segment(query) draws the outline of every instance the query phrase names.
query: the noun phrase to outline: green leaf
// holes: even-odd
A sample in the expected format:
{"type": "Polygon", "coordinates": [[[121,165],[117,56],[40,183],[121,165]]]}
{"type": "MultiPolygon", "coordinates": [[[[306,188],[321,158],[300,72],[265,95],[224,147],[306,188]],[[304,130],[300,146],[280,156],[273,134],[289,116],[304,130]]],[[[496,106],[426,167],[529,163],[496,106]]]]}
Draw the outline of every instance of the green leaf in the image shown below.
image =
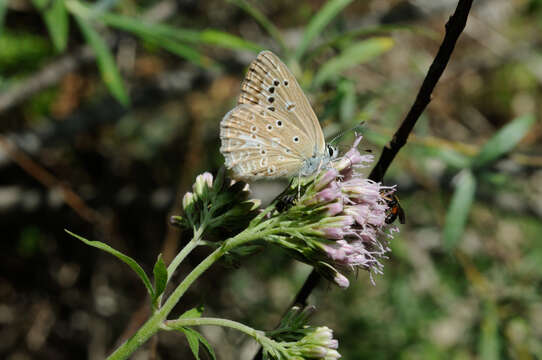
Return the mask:
{"type": "Polygon", "coordinates": [[[200,33],[197,31],[174,27],[164,24],[154,24],[142,19],[111,13],[102,13],[98,18],[99,20],[112,27],[142,36],[150,36],[175,39],[181,41],[195,44],[199,42],[200,37],[200,33]]]}
{"type": "Polygon", "coordinates": [[[215,65],[213,61],[209,58],[203,55],[193,47],[174,40],[163,38],[152,37],[148,37],[147,40],[152,43],[163,48],[168,51],[185,59],[199,66],[204,67],[209,67],[215,65]]]}
{"type": "Polygon", "coordinates": [[[203,306],[200,305],[200,306],[188,310],[179,316],[179,319],[188,318],[200,318],[203,313],[203,306]]]}
{"type": "Polygon", "coordinates": [[[198,332],[194,330],[191,331],[194,331],[200,342],[200,343],[204,345],[204,347],[213,360],[216,360],[216,356],[213,349],[206,339],[198,332]]]}
{"type": "Polygon", "coordinates": [[[247,50],[257,52],[264,50],[261,46],[226,32],[221,31],[212,29],[207,29],[201,33],[201,42],[211,45],[216,45],[225,48],[237,50],[247,50]]]}
{"type": "Polygon", "coordinates": [[[495,360],[500,359],[499,352],[498,316],[496,305],[493,303],[488,301],[485,305],[484,317],[482,321],[481,330],[481,335],[479,345],[479,358],[482,360],[495,360]]]}
{"type": "Polygon", "coordinates": [[[122,79],[114,60],[113,56],[107,44],[93,27],[83,18],[77,15],[74,15],[83,35],[95,52],[97,57],[98,66],[101,72],[102,78],[112,94],[121,104],[128,105],[130,101],[122,79]]]}
{"type": "Polygon", "coordinates": [[[68,15],[64,4],[64,0],[32,0],[35,7],[41,12],[55,48],[59,52],[60,52],[66,49],[69,26],[68,15]]]}
{"type": "Polygon", "coordinates": [[[198,336],[199,334],[198,332],[190,328],[186,328],[186,327],[181,329],[181,330],[185,335],[187,339],[190,348],[194,356],[197,360],[199,360],[199,340],[198,336]]]}
{"type": "Polygon", "coordinates": [[[154,302],[160,297],[166,288],[168,275],[166,266],[162,258],[162,254],[159,254],[156,262],[153,269],[154,279],[154,289],[155,291],[153,301],[154,302]]]}
{"type": "MultiPolygon", "coordinates": [[[[197,44],[206,44],[218,46],[225,48],[234,49],[247,50],[255,52],[261,51],[262,47],[256,44],[229,33],[213,29],[208,29],[201,32],[179,28],[165,24],[154,24],[141,19],[110,13],[104,13],[99,16],[99,20],[110,26],[135,34],[149,40],[147,37],[151,37],[156,45],[160,46],[201,66],[206,66],[210,65],[210,60],[204,60],[205,56],[201,55],[194,47],[182,43],[197,44]]],[[[82,12],[82,8],[74,10],[82,12]]]]}
{"type": "Polygon", "coordinates": [[[141,267],[135,260],[128,256],[118,251],[106,244],[99,241],[91,241],[84,238],[65,229],[67,233],[83,242],[88,245],[99,249],[109,253],[116,257],[132,268],[140,278],[144,284],[151,298],[154,298],[154,291],[150,281],[147,275],[141,267]]]}
{"type": "Polygon", "coordinates": [[[523,138],[535,121],[534,115],[526,115],[515,119],[501,129],[488,141],[486,143],[472,161],[473,166],[477,167],[486,166],[490,164],[513,149],[523,138]]]}
{"type": "Polygon", "coordinates": [[[444,244],[447,249],[453,249],[457,244],[464,231],[467,220],[474,198],[476,187],[476,179],[470,170],[465,169],[458,174],[458,180],[456,188],[452,198],[451,203],[446,215],[446,219],[443,233],[444,239],[444,244]]]}
{"type": "Polygon", "coordinates": [[[179,329],[181,331],[185,334],[190,348],[196,359],[200,360],[199,355],[199,343],[201,342],[206,350],[213,360],[216,360],[216,356],[213,349],[208,342],[200,333],[193,329],[188,327],[184,327],[179,329]]]}
{"type": "Polygon", "coordinates": [[[337,75],[347,69],[357,65],[365,63],[387,51],[390,50],[394,43],[392,39],[388,37],[378,37],[361,41],[349,47],[339,55],[331,59],[320,68],[314,79],[314,85],[319,86],[332,77],[337,75]]]}
{"type": "Polygon", "coordinates": [[[297,60],[301,59],[305,52],[312,43],[315,37],[319,35],[332,19],[349,4],[353,1],[351,0],[330,0],[324,5],[318,13],[314,16],[304,32],[303,37],[296,51],[295,56],[297,60]]]}

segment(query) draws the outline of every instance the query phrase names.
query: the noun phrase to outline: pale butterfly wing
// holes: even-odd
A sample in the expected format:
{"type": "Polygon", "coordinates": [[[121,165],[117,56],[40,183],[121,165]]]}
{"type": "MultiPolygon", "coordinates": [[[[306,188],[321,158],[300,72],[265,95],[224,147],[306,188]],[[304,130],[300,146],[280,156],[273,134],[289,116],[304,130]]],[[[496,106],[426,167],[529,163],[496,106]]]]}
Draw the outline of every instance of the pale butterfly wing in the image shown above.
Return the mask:
{"type": "Polygon", "coordinates": [[[297,175],[306,158],[300,153],[298,145],[301,141],[308,141],[308,137],[293,135],[302,131],[291,123],[288,127],[284,118],[275,112],[270,111],[259,105],[251,105],[241,104],[226,114],[221,123],[220,134],[222,142],[220,150],[225,158],[225,164],[227,168],[232,169],[235,177],[242,180],[249,180],[261,178],[273,178],[297,175]]]}
{"type": "Polygon", "coordinates": [[[250,65],[242,85],[242,91],[238,101],[239,105],[227,114],[220,123],[221,151],[225,158],[226,167],[233,170],[233,176],[238,179],[248,180],[312,174],[323,165],[329,161],[330,157],[327,152],[323,133],[317,118],[296,79],[278,57],[268,51],[260,53],[250,65]]]}
{"type": "Polygon", "coordinates": [[[286,126],[295,125],[301,132],[296,135],[308,137],[308,141],[297,144],[297,148],[301,149],[302,155],[308,158],[316,154],[323,155],[325,150],[325,139],[319,122],[307,98],[294,76],[282,61],[276,55],[269,51],[262,51],[250,65],[241,87],[241,94],[238,100],[238,104],[248,104],[259,105],[284,118],[286,126]]]}

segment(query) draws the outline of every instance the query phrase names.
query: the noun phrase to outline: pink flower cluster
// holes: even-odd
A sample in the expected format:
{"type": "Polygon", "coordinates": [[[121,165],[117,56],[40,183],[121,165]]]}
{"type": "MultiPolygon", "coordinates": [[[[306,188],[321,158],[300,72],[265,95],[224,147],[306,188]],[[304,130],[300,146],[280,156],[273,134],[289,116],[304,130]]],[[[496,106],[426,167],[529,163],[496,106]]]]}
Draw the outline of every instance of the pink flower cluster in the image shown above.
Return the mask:
{"type": "Polygon", "coordinates": [[[390,249],[387,243],[398,229],[386,223],[388,205],[383,196],[393,194],[395,187],[386,186],[363,177],[355,169],[359,167],[367,167],[373,160],[373,155],[363,155],[356,149],[361,139],[361,135],[356,140],[352,148],[329,169],[320,174],[315,181],[314,189],[316,192],[309,197],[301,199],[304,205],[321,204],[328,215],[316,224],[316,229],[329,241],[320,245],[329,259],[325,260],[324,272],[339,286],[345,288],[349,286],[349,280],[340,272],[362,269],[368,270],[371,274],[371,281],[373,281],[372,274],[381,274],[383,266],[379,259],[385,258],[390,249]]]}

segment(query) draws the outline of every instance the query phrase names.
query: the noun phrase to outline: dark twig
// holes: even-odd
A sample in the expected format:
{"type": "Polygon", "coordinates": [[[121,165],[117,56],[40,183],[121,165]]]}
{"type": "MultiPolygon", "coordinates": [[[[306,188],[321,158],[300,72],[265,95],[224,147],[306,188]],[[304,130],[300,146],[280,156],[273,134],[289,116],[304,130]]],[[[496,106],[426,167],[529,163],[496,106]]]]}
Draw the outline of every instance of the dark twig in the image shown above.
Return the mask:
{"type": "MultiPolygon", "coordinates": [[[[389,144],[385,146],[377,163],[372,170],[369,176],[370,179],[378,182],[382,181],[387,170],[393,160],[399,151],[406,143],[410,133],[421,115],[431,100],[434,88],[440,78],[448,63],[458,38],[464,29],[473,1],[474,0],[459,0],[455,11],[448,21],[445,26],[446,32],[442,43],[431,65],[418,93],[414,103],[400,126],[393,137],[389,144]]],[[[305,282],[295,298],[294,305],[306,306],[308,297],[320,281],[321,277],[313,270],[305,282]]],[[[261,358],[261,351],[254,358],[261,358]]]]}

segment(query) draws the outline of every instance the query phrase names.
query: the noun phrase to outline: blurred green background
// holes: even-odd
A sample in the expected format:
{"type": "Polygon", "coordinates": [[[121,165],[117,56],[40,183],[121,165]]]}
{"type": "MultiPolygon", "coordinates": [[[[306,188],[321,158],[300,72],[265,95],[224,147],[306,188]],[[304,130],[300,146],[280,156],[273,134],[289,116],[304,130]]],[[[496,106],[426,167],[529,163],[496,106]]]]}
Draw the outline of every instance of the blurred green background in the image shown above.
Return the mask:
{"type": "MultiPolygon", "coordinates": [[[[409,109],[441,41],[445,23],[456,6],[456,1],[400,0],[346,1],[161,1],[105,0],[88,3],[72,0],[0,0],[0,270],[0,357],[7,359],[101,359],[148,317],[146,292],[130,269],[109,255],[88,247],[63,232],[64,227],[93,240],[103,241],[137,259],[148,272],[161,251],[167,261],[188,238],[168,225],[168,215],[179,213],[179,200],[200,171],[216,171],[224,161],[219,151],[218,128],[222,116],[234,106],[246,67],[261,49],[272,49],[289,65],[307,93],[329,139],[365,120],[363,149],[371,150],[377,157],[409,109]]],[[[333,328],[344,359],[542,359],[542,0],[478,0],[431,102],[385,178],[385,184],[396,184],[408,220],[392,243],[392,253],[374,287],[365,272],[357,274],[346,291],[324,283],[309,299],[319,309],[312,323],[333,328]]],[[[259,329],[273,329],[311,269],[290,259],[278,249],[268,248],[235,264],[216,264],[187,294],[175,313],[203,303],[207,315],[239,320],[259,329]]],[[[234,331],[208,327],[202,329],[220,359],[251,359],[257,348],[254,342],[234,331]]],[[[181,334],[160,334],[155,350],[145,345],[133,358],[182,359],[192,356],[181,334]]],[[[284,183],[262,182],[253,185],[255,198],[270,199],[280,192],[284,183]]],[[[182,265],[177,281],[205,256],[207,249],[199,249],[182,265]]],[[[353,140],[352,130],[341,139],[345,148],[353,140]]]]}

